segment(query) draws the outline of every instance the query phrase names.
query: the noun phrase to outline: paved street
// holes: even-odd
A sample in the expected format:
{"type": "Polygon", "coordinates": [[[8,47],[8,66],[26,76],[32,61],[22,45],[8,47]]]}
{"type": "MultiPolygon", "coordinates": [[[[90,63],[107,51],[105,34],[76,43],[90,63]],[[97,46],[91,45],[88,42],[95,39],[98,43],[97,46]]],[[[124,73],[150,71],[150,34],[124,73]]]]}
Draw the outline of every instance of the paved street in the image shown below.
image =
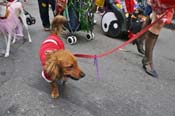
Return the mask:
{"type": "MultiPolygon", "coordinates": [[[[50,87],[48,83],[41,78],[41,66],[39,61],[38,52],[40,44],[49,33],[44,31],[43,30],[39,16],[37,0],[29,0],[25,7],[26,10],[36,17],[37,21],[35,25],[29,26],[29,30],[32,37],[33,42],[31,43],[21,41],[17,41],[11,48],[10,56],[8,58],[0,57],[0,116],[175,116],[175,54],[174,56],[175,31],[166,28],[162,29],[161,33],[154,52],[154,57],[155,67],[159,75],[158,80],[149,76],[143,71],[141,62],[142,56],[137,52],[136,47],[131,44],[116,52],[105,57],[98,59],[100,78],[99,80],[96,73],[96,68],[93,63],[93,59],[89,59],[77,58],[80,66],[86,74],[86,77],[78,81],[76,81],[69,79],[65,87],[60,87],[60,96],[57,100],[50,97],[50,87]]],[[[99,54],[109,50],[119,45],[124,42],[123,40],[110,38],[104,35],[101,30],[100,21],[101,16],[97,14],[96,15],[97,24],[94,29],[95,35],[95,39],[91,41],[85,40],[86,33],[82,32],[77,32],[78,42],[76,45],[68,45],[65,40],[67,33],[63,33],[62,37],[66,47],[68,49],[74,53],[99,54]]],[[[1,35],[0,38],[0,51],[3,47],[3,40],[1,35]]]]}

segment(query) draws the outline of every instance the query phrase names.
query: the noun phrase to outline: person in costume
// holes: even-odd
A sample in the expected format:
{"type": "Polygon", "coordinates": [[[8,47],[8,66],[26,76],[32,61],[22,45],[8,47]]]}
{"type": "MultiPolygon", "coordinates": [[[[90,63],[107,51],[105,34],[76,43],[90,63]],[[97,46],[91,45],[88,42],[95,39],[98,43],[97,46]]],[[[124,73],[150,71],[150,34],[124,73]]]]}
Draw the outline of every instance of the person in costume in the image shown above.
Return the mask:
{"type": "Polygon", "coordinates": [[[153,77],[158,77],[158,73],[157,72],[154,68],[153,61],[153,51],[155,46],[161,30],[164,25],[166,24],[170,24],[173,17],[175,5],[175,0],[150,0],[150,4],[152,8],[152,12],[150,16],[151,22],[152,23],[158,19],[160,17],[166,12],[167,12],[165,16],[155,24],[151,27],[149,29],[145,35],[144,34],[145,44],[145,52],[144,56],[142,60],[143,68],[145,72],[153,77]]]}

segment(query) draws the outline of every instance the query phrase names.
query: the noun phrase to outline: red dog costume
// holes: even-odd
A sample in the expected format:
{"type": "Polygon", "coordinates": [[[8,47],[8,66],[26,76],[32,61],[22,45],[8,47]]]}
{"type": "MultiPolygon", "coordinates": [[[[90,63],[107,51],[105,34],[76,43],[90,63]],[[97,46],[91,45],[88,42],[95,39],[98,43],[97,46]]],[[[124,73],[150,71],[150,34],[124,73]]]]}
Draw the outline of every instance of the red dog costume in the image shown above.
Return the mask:
{"type": "MultiPolygon", "coordinates": [[[[64,44],[62,40],[56,35],[54,34],[50,34],[43,42],[40,47],[39,53],[40,59],[42,66],[43,67],[44,67],[46,59],[46,52],[49,51],[64,49],[64,44]]],[[[42,75],[42,76],[47,82],[51,82],[51,79],[44,70],[43,68],[42,75]]]]}

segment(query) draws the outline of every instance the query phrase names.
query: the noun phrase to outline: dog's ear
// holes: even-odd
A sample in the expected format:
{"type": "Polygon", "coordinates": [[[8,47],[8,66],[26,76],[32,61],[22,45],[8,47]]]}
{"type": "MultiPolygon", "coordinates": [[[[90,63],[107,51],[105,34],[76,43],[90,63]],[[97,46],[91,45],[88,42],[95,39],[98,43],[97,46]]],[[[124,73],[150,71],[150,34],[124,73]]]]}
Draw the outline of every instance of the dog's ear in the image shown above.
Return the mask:
{"type": "Polygon", "coordinates": [[[56,79],[61,77],[61,72],[60,63],[53,54],[54,53],[49,53],[48,55],[47,53],[46,62],[44,68],[44,69],[49,76],[50,76],[53,81],[57,80],[56,79]]]}

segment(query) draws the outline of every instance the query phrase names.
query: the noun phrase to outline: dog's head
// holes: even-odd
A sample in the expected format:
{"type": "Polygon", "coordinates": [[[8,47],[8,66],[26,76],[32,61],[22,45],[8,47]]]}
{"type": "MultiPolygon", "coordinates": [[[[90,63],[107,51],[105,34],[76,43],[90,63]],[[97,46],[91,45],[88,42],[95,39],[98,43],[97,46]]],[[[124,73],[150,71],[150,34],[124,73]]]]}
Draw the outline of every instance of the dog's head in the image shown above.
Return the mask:
{"type": "Polygon", "coordinates": [[[136,8],[133,13],[134,16],[137,17],[141,15],[144,15],[144,13],[142,9],[138,8],[136,8]]]}
{"type": "Polygon", "coordinates": [[[79,80],[79,79],[84,77],[85,75],[85,73],[81,71],[81,70],[78,65],[77,61],[75,57],[70,51],[66,50],[60,50],[50,53],[47,54],[46,63],[44,69],[45,67],[45,70],[50,77],[51,75],[52,80],[54,80],[58,78],[60,79],[61,78],[65,76],[67,76],[75,80],[79,80]]]}
{"type": "Polygon", "coordinates": [[[59,35],[62,31],[64,24],[67,23],[67,19],[63,16],[62,15],[58,15],[55,17],[54,18],[51,25],[51,32],[56,34],[59,35]]]}

